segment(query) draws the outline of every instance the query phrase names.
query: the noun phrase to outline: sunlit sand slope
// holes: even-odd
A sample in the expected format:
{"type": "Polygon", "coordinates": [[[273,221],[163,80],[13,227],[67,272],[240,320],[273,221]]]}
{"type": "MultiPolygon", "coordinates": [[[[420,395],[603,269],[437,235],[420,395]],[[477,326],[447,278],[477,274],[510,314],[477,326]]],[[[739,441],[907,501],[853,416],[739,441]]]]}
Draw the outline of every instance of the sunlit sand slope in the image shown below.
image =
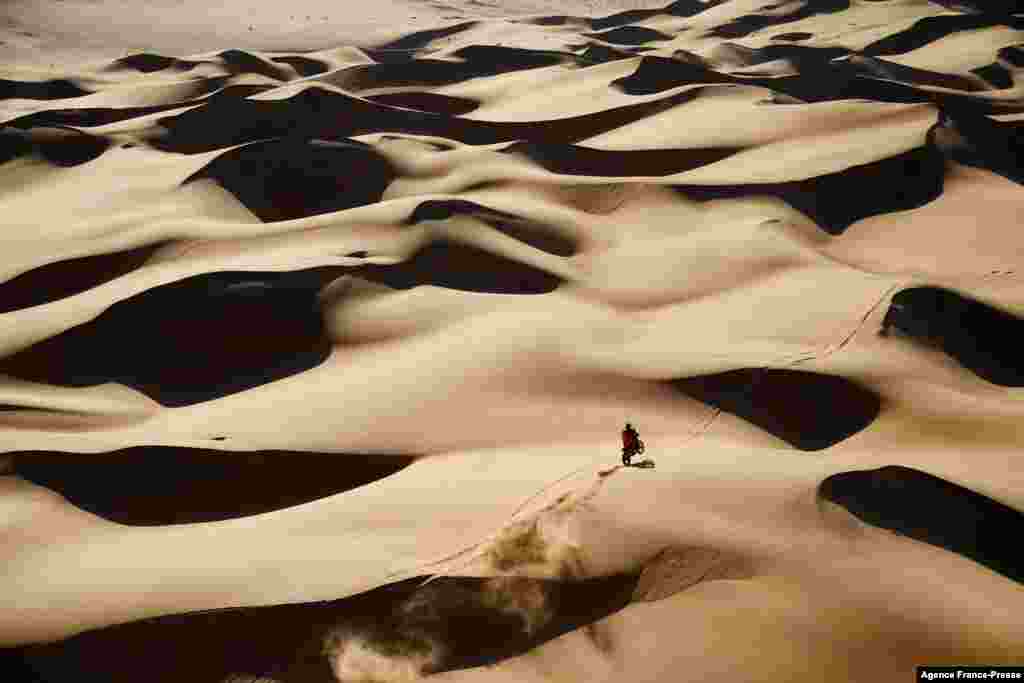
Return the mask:
{"type": "MultiPolygon", "coordinates": [[[[834,0],[679,2],[602,8],[429,3],[414,22],[397,3],[358,27],[324,4],[322,26],[254,11],[252,38],[227,15],[208,23],[225,29],[192,34],[186,7],[156,4],[145,48],[108,54],[91,44],[72,49],[78,20],[43,3],[15,4],[7,31],[34,22],[61,62],[46,68],[27,41],[0,66],[0,613],[0,646],[56,642],[25,661],[53,661],[211,609],[310,620],[302,651],[223,661],[203,673],[168,668],[156,674],[100,657],[93,675],[110,680],[225,680],[228,669],[277,680],[408,680],[434,673],[439,681],[907,680],[918,663],[1022,664],[1024,573],[1015,543],[1024,528],[1024,252],[1022,170],[1024,19],[1009,3],[834,0]],[[69,470],[111,457],[187,464],[202,479],[201,456],[222,467],[275,467],[190,494],[185,476],[174,514],[142,503],[144,467],[108,486],[69,470]],[[617,434],[627,420],[639,428],[653,468],[621,467],[617,434]],[[488,613],[525,638],[465,626],[488,613]],[[361,596],[391,588],[390,607],[356,607],[361,596]],[[349,623],[360,608],[392,626],[349,623]],[[351,478],[310,462],[344,462],[351,478]],[[400,581],[436,577],[418,592],[400,581]]],[[[100,31],[130,30],[137,18],[99,2],[87,11],[115,17],[100,31]]]]}

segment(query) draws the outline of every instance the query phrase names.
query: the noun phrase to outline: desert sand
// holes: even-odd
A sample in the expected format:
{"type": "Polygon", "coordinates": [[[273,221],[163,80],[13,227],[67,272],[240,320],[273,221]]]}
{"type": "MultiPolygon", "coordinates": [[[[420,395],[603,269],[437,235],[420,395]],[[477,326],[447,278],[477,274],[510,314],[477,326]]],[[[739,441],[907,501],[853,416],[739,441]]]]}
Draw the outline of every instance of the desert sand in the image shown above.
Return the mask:
{"type": "MultiPolygon", "coordinates": [[[[1023,117],[1024,18],[1009,5],[915,0],[656,2],[383,2],[366,11],[310,0],[279,7],[154,1],[144,6],[69,0],[10,4],[0,42],[0,459],[0,643],[47,682],[61,656],[73,668],[138,625],[281,610],[299,626],[332,605],[304,639],[309,667],[251,660],[230,680],[215,666],[191,681],[457,681],[905,681],[918,665],[1024,665],[1024,570],[1017,545],[1024,526],[1024,244],[1019,132],[1023,117]],[[226,479],[205,513],[187,487],[134,518],[149,484],[89,485],[81,471],[130,451],[145,479],[147,457],[194,462],[276,463],[261,492],[226,479]],[[443,612],[460,589],[486,614],[513,615],[535,639],[526,648],[455,666],[455,652],[484,652],[437,624],[413,627],[415,606],[443,612]],[[394,645],[371,628],[344,626],[359,598],[416,578],[394,645]],[[581,610],[548,599],[575,586],[603,586],[585,594],[598,612],[556,632],[544,628],[581,610]],[[638,426],[653,468],[621,465],[619,432],[626,421],[638,426]],[[316,493],[290,495],[308,465],[316,493]]],[[[175,680],[174,665],[141,672],[123,660],[88,664],[108,680],[175,680]]]]}

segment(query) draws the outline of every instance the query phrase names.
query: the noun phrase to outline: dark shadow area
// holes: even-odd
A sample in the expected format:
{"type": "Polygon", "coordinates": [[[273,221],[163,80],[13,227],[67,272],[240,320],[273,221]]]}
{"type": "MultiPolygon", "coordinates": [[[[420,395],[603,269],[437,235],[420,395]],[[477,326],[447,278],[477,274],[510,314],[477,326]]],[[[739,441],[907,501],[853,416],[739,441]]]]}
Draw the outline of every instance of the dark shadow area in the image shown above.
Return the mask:
{"type": "Polygon", "coordinates": [[[1004,25],[1018,30],[1024,27],[1024,18],[1015,18],[1010,16],[962,14],[926,17],[919,20],[903,31],[889,35],[864,47],[862,54],[870,56],[899,55],[916,49],[935,41],[958,32],[1004,25]]]}
{"type": "Polygon", "coordinates": [[[265,76],[274,80],[285,81],[291,80],[290,73],[268,61],[242,50],[231,49],[217,53],[223,64],[233,74],[251,73],[265,76]]]}
{"type": "Polygon", "coordinates": [[[0,127],[0,164],[16,159],[31,155],[34,148],[32,143],[27,135],[16,129],[5,125],[0,127]]]}
{"type": "Polygon", "coordinates": [[[648,10],[640,9],[635,9],[615,13],[604,17],[585,19],[584,20],[589,22],[589,26],[594,30],[602,31],[619,27],[623,27],[662,14],[664,10],[652,9],[648,10]]]}
{"type": "Polygon", "coordinates": [[[491,144],[504,141],[527,140],[560,144],[570,144],[661,112],[693,100],[705,93],[707,88],[695,88],[660,99],[605,110],[580,116],[535,122],[487,122],[391,107],[319,88],[312,87],[287,99],[272,101],[223,98],[158,121],[166,130],[165,134],[150,141],[151,146],[164,151],[189,154],[209,151],[252,141],[286,137],[297,139],[317,138],[331,140],[387,130],[393,133],[441,137],[469,144],[491,144]]]}
{"type": "Polygon", "coordinates": [[[581,44],[567,45],[567,48],[578,53],[580,62],[584,65],[596,65],[633,57],[635,55],[629,52],[612,48],[608,46],[591,42],[581,44]]]}
{"type": "Polygon", "coordinates": [[[950,10],[983,14],[987,13],[1005,15],[1024,12],[1020,0],[929,0],[950,10]]]}
{"type": "Polygon", "coordinates": [[[880,414],[881,398],[873,392],[843,377],[802,371],[758,368],[736,370],[717,374],[671,380],[669,385],[686,395],[741,418],[802,450],[815,451],[833,446],[867,427],[880,414]]]}
{"type": "Polygon", "coordinates": [[[721,160],[740,152],[744,148],[709,148],[630,150],[603,150],[577,145],[530,142],[515,144],[501,151],[508,153],[523,156],[553,173],[573,175],[586,175],[616,177],[627,176],[664,176],[695,169],[721,160]]]}
{"type": "Polygon", "coordinates": [[[997,58],[1006,62],[1015,67],[1024,67],[1024,45],[1017,45],[1015,46],[1010,46],[999,49],[997,53],[997,58]]]}
{"type": "Polygon", "coordinates": [[[348,271],[354,275],[396,289],[407,289],[421,285],[429,285],[465,291],[508,294],[541,294],[553,291],[564,282],[560,277],[534,267],[470,245],[445,239],[439,239],[421,248],[405,261],[392,265],[369,264],[352,268],[348,271]]]}
{"type": "Polygon", "coordinates": [[[479,108],[479,102],[470,99],[426,92],[405,92],[403,93],[391,93],[369,96],[366,99],[388,105],[453,116],[465,114],[479,108]]]}
{"type": "Polygon", "coordinates": [[[771,37],[772,40],[788,41],[792,41],[796,42],[810,39],[814,37],[814,34],[805,32],[793,32],[789,33],[785,33],[776,35],[771,37]]]}
{"type": "Polygon", "coordinates": [[[36,82],[32,81],[21,81],[0,79],[0,100],[9,99],[51,100],[80,97],[91,94],[91,91],[84,90],[71,81],[64,79],[54,79],[36,82]]]}
{"type": "Polygon", "coordinates": [[[126,274],[142,266],[155,251],[165,246],[170,242],[161,242],[125,251],[87,256],[62,261],[35,268],[4,282],[0,282],[0,314],[52,302],[77,294],[126,274]]]}
{"type": "Polygon", "coordinates": [[[1013,83],[1013,78],[1010,71],[998,63],[995,63],[973,69],[970,72],[981,78],[989,84],[995,89],[1006,89],[1012,87],[1013,83]]]}
{"type": "Polygon", "coordinates": [[[166,406],[182,406],[218,398],[308,370],[322,363],[331,352],[331,344],[324,333],[317,295],[322,287],[346,272],[344,267],[326,267],[286,273],[230,272],[203,274],[151,289],[112,305],[96,318],[0,360],[0,373],[31,381],[78,387],[116,381],[138,390],[166,406]],[[261,286],[240,286],[255,282],[261,286]]]}
{"type": "Polygon", "coordinates": [[[520,20],[524,23],[539,26],[560,26],[573,21],[583,21],[584,19],[579,17],[575,17],[570,15],[550,15],[552,16],[539,17],[520,20]]]}
{"type": "Polygon", "coordinates": [[[230,77],[216,77],[204,80],[205,89],[211,93],[207,96],[186,101],[178,105],[204,102],[209,103],[215,103],[225,100],[243,98],[270,90],[277,86],[265,85],[223,85],[230,81],[230,77]]]}
{"type": "Polygon", "coordinates": [[[300,76],[305,77],[313,76],[328,71],[328,65],[319,60],[296,56],[284,56],[270,59],[274,62],[287,64],[293,68],[300,76]]]}
{"type": "MultiPolygon", "coordinates": [[[[314,124],[322,118],[320,110],[335,97],[347,102],[349,98],[319,89],[308,89],[290,98],[279,101],[258,101],[239,98],[208,102],[198,107],[176,115],[159,119],[158,123],[166,129],[166,133],[150,142],[155,148],[170,152],[191,153],[210,151],[253,141],[290,136],[316,137],[314,124]]],[[[342,107],[335,105],[332,114],[341,115],[342,107]]]]}
{"type": "Polygon", "coordinates": [[[672,16],[681,17],[688,17],[695,16],[709,9],[728,1],[729,0],[677,0],[665,7],[664,12],[672,16]]]}
{"type": "Polygon", "coordinates": [[[626,45],[645,45],[652,42],[669,40],[673,37],[655,30],[638,26],[623,26],[600,33],[585,33],[581,35],[608,43],[626,45]]]}
{"type": "Polygon", "coordinates": [[[606,653],[617,645],[592,623],[626,606],[638,580],[635,574],[567,583],[545,580],[515,579],[496,596],[486,579],[445,577],[421,588],[422,576],[334,601],[210,611],[154,618],[84,633],[61,642],[20,648],[27,669],[42,683],[101,680],[110,683],[182,683],[219,683],[231,674],[244,673],[269,677],[281,683],[335,683],[324,647],[337,648],[343,639],[333,636],[341,626],[359,635],[370,649],[393,657],[430,649],[430,640],[443,642],[448,650],[429,674],[484,665],[515,656],[574,629],[583,627],[606,653]],[[523,616],[500,608],[521,600],[521,594],[540,596],[551,610],[548,621],[532,634],[525,633],[523,616]]]}
{"type": "Polygon", "coordinates": [[[523,23],[544,26],[554,26],[563,25],[571,22],[584,24],[595,30],[604,30],[627,25],[659,15],[665,15],[679,17],[693,17],[727,0],[710,0],[706,3],[699,0],[678,0],[660,9],[638,9],[622,11],[603,17],[591,17],[564,15],[555,15],[525,19],[523,23]]]}
{"type": "Polygon", "coordinates": [[[450,55],[464,61],[430,59],[390,60],[386,62],[352,67],[331,76],[325,77],[324,81],[354,91],[360,91],[373,88],[411,86],[439,86],[457,83],[472,79],[575,61],[577,57],[573,53],[486,45],[472,45],[460,49],[450,55]]]}
{"type": "Polygon", "coordinates": [[[749,54],[749,65],[758,64],[783,59],[790,61],[799,71],[807,70],[812,71],[820,65],[829,63],[833,60],[851,55],[851,50],[843,47],[815,47],[787,44],[771,44],[761,48],[750,48],[740,47],[749,54]]]}
{"type": "Polygon", "coordinates": [[[0,126],[0,162],[27,156],[35,155],[54,165],[62,167],[72,167],[94,160],[104,153],[112,144],[106,138],[85,133],[69,127],[35,127],[27,129],[11,126],[0,126]]]}
{"type": "Polygon", "coordinates": [[[513,238],[535,248],[558,256],[569,257],[578,253],[578,245],[575,240],[544,228],[535,226],[521,217],[492,209],[467,200],[429,200],[418,204],[406,223],[411,224],[427,220],[435,221],[448,219],[453,216],[470,216],[486,222],[492,227],[513,238]]]}
{"type": "MultiPolygon", "coordinates": [[[[471,29],[480,22],[474,21],[468,21],[442,28],[414,32],[394,41],[376,46],[365,51],[375,53],[382,51],[413,51],[427,46],[434,41],[471,29]]],[[[374,54],[370,54],[371,58],[378,59],[374,54]]]]}
{"type": "MultiPolygon", "coordinates": [[[[820,14],[830,14],[849,9],[850,5],[849,0],[815,0],[811,2],[807,2],[793,12],[778,15],[756,14],[743,15],[712,29],[705,35],[709,37],[726,38],[742,38],[760,29],[798,21],[820,14]]],[[[773,9],[778,6],[767,6],[762,9],[773,9]]]]}
{"type": "Polygon", "coordinates": [[[716,72],[706,66],[685,61],[660,57],[643,57],[634,73],[614,80],[609,85],[629,95],[648,95],[684,85],[703,84],[730,84],[747,82],[741,79],[716,72]]]}
{"type": "Polygon", "coordinates": [[[202,178],[212,178],[264,222],[296,219],[379,202],[384,191],[397,175],[390,164],[370,146],[353,140],[330,141],[283,138],[275,140],[256,142],[224,153],[185,180],[184,184],[202,178]]]}
{"type": "Polygon", "coordinates": [[[28,134],[38,155],[52,164],[62,167],[71,167],[86,163],[97,158],[113,145],[107,138],[86,133],[70,128],[53,128],[34,128],[29,130],[28,134]]]}
{"type": "Polygon", "coordinates": [[[419,50],[415,49],[398,49],[384,50],[361,47],[359,49],[372,59],[375,63],[382,64],[399,64],[411,62],[419,54],[419,50]]]}
{"type": "Polygon", "coordinates": [[[228,78],[211,78],[193,83],[194,92],[198,97],[171,104],[143,107],[100,107],[46,110],[25,115],[8,122],[4,125],[24,129],[36,127],[88,127],[105,125],[165,111],[169,111],[196,104],[214,103],[227,99],[242,98],[268,90],[273,86],[249,85],[235,85],[222,87],[228,78]]]}
{"type": "Polygon", "coordinates": [[[512,70],[522,70],[549,66],[573,60],[574,55],[568,53],[551,50],[545,50],[496,45],[470,45],[455,51],[452,55],[472,64],[478,64],[482,66],[491,64],[500,65],[503,73],[512,70]]]}
{"type": "MultiPolygon", "coordinates": [[[[790,44],[769,44],[762,48],[751,48],[736,42],[722,42],[715,51],[715,55],[710,61],[706,59],[686,59],[681,61],[711,70],[714,65],[720,65],[731,71],[730,76],[734,78],[760,77],[758,73],[746,73],[734,70],[738,67],[743,68],[778,60],[787,60],[800,72],[811,72],[830,67],[831,60],[849,55],[850,51],[846,48],[838,47],[821,48],[790,44]]],[[[674,54],[672,59],[678,59],[674,54]]]]}
{"type": "Polygon", "coordinates": [[[864,77],[846,60],[834,59],[848,53],[844,48],[815,48],[792,45],[770,45],[756,50],[743,48],[747,62],[754,63],[779,58],[790,59],[800,71],[797,75],[778,77],[745,76],[721,73],[693,60],[683,60],[660,57],[644,57],[634,73],[612,81],[611,86],[631,95],[647,95],[686,85],[714,83],[763,87],[808,102],[821,102],[845,99],[863,99],[887,102],[912,103],[931,101],[941,96],[919,91],[910,86],[864,77]]]}
{"type": "Polygon", "coordinates": [[[929,131],[929,140],[935,140],[936,129],[950,129],[959,135],[960,142],[941,147],[955,162],[989,170],[1020,184],[1024,184],[1024,121],[1001,122],[962,107],[947,106],[940,109],[940,120],[936,127],[929,131]]]}
{"type": "Polygon", "coordinates": [[[856,56],[850,60],[851,67],[857,72],[869,77],[898,81],[909,84],[936,87],[971,92],[976,92],[986,90],[983,86],[969,78],[955,74],[949,74],[920,69],[899,64],[891,61],[873,57],[856,56]]]}
{"type": "Polygon", "coordinates": [[[101,517],[121,524],[145,526],[198,523],[238,518],[291,507],[347,491],[394,474],[415,460],[411,456],[315,453],[280,451],[239,452],[171,447],[145,446],[98,454],[77,454],[58,452],[15,452],[15,474],[37,484],[56,491],[76,506],[101,517]]]}
{"type": "Polygon", "coordinates": [[[409,60],[398,63],[394,62],[361,65],[331,74],[323,78],[324,82],[341,87],[353,93],[378,88],[409,87],[426,87],[450,85],[474,78],[485,77],[516,70],[499,63],[486,64],[423,58],[409,60]]]}
{"type": "Polygon", "coordinates": [[[1013,387],[1024,387],[1024,320],[1004,311],[949,290],[932,287],[917,287],[903,290],[894,295],[883,322],[883,335],[893,330],[907,336],[915,342],[943,351],[976,375],[988,382],[1002,386],[1013,387]]]}
{"type": "Polygon", "coordinates": [[[0,669],[7,680],[22,683],[52,683],[41,677],[30,663],[24,648],[0,648],[0,669]]]}
{"type": "Polygon", "coordinates": [[[524,23],[541,26],[559,26],[571,23],[586,26],[594,30],[602,31],[621,27],[659,15],[664,14],[664,10],[652,9],[648,10],[636,9],[619,12],[603,17],[591,17],[567,15],[554,15],[542,17],[531,17],[520,21],[524,23]]]}
{"type": "Polygon", "coordinates": [[[146,73],[151,73],[171,68],[181,71],[188,71],[203,63],[202,61],[183,60],[151,53],[138,53],[114,61],[106,70],[131,69],[146,73]]]}
{"type": "MultiPolygon", "coordinates": [[[[784,55],[796,64],[799,71],[798,75],[775,77],[719,73],[701,64],[669,58],[649,56],[643,58],[634,73],[612,81],[611,86],[629,95],[649,95],[685,85],[712,83],[757,86],[809,103],[855,99],[894,103],[932,103],[938,106],[957,106],[982,114],[1006,114],[1024,111],[1024,107],[1013,101],[990,101],[964,93],[950,93],[926,91],[905,83],[865,75],[866,67],[858,67],[855,60],[835,58],[844,48],[816,48],[788,45],[771,45],[757,50],[749,50],[750,55],[784,55]]],[[[914,76],[927,80],[941,79],[941,75],[923,70],[913,70],[914,76]]]]}
{"type": "Polygon", "coordinates": [[[826,478],[819,486],[818,496],[840,505],[864,522],[946,549],[966,557],[1017,582],[1024,583],[1024,556],[1015,542],[1024,532],[1024,514],[1008,506],[969,489],[919,470],[901,466],[891,465],[872,470],[843,472],[826,478]]]}
{"type": "Polygon", "coordinates": [[[101,108],[91,108],[48,110],[25,115],[8,122],[4,125],[24,129],[39,127],[79,126],[84,127],[100,126],[164,111],[174,110],[189,103],[179,103],[149,107],[101,108]]]}
{"type": "Polygon", "coordinates": [[[938,197],[942,192],[945,169],[943,155],[932,145],[925,145],[893,157],[800,181],[781,183],[735,185],[674,185],[675,189],[689,199],[699,201],[755,195],[770,195],[781,199],[806,215],[828,234],[839,235],[855,222],[871,216],[921,207],[938,197]]]}

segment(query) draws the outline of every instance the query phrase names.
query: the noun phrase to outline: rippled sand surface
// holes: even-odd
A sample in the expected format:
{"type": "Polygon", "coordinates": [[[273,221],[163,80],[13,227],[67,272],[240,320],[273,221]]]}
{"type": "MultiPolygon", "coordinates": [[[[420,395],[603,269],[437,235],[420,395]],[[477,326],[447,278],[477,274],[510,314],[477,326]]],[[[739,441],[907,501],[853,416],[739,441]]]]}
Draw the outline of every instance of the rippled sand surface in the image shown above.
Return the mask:
{"type": "Polygon", "coordinates": [[[1011,2],[827,0],[561,4],[558,15],[540,3],[383,3],[367,14],[315,2],[245,11],[156,1],[149,10],[71,0],[12,3],[0,33],[0,644],[39,680],[50,681],[488,681],[906,681],[920,664],[1024,664],[1024,566],[1018,557],[1024,510],[1024,206],[1021,129],[1024,124],[1024,17],[1011,2]],[[639,429],[651,467],[623,467],[618,432],[627,420],[639,429]]]}

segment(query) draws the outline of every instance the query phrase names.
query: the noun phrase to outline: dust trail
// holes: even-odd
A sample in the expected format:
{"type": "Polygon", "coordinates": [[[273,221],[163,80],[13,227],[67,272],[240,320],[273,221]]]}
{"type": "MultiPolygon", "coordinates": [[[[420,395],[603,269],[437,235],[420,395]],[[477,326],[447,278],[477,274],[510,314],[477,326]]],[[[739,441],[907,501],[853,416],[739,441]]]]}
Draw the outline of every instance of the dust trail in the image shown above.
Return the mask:
{"type": "Polygon", "coordinates": [[[335,628],[325,639],[323,653],[327,657],[337,681],[345,683],[404,683],[419,680],[439,667],[444,655],[444,647],[440,641],[426,632],[406,629],[390,633],[381,628],[366,630],[348,626],[335,628]]]}

